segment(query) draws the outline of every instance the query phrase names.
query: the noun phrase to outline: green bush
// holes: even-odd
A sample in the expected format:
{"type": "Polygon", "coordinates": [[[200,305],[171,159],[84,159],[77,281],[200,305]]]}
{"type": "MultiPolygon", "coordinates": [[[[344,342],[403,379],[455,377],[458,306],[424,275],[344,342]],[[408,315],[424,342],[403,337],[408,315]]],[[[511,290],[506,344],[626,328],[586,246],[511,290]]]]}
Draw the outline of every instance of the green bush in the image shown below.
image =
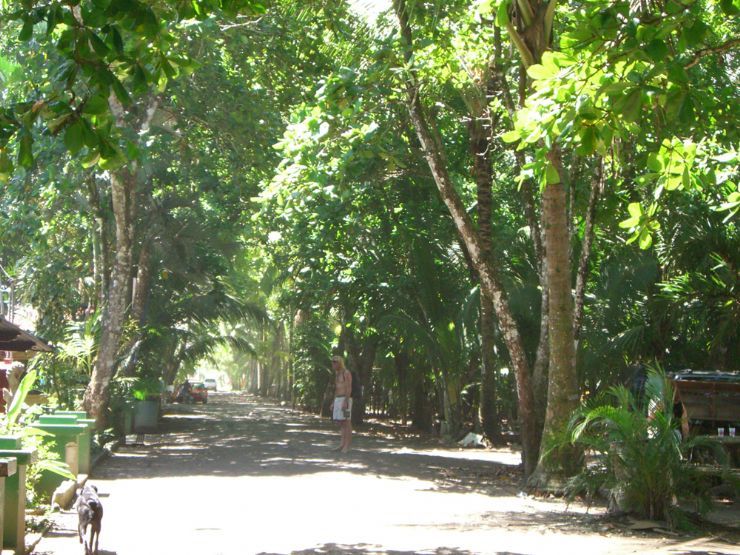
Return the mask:
{"type": "Polygon", "coordinates": [[[38,373],[34,370],[30,370],[21,381],[17,390],[10,403],[6,413],[0,420],[0,435],[12,435],[21,437],[24,448],[36,450],[36,460],[28,468],[26,476],[26,489],[29,505],[34,507],[40,503],[36,490],[42,472],[47,471],[55,473],[67,479],[75,479],[66,462],[60,460],[59,455],[51,451],[51,446],[48,440],[50,433],[28,426],[28,424],[36,419],[42,407],[30,407],[25,406],[25,400],[36,379],[38,373]]]}
{"type": "Polygon", "coordinates": [[[131,388],[131,393],[136,400],[155,400],[160,398],[164,388],[161,380],[159,377],[151,375],[138,376],[134,381],[131,388]]]}
{"type": "Polygon", "coordinates": [[[566,491],[570,497],[585,493],[591,497],[600,492],[608,493],[611,506],[647,518],[664,520],[671,526],[681,525],[679,503],[683,501],[692,502],[699,513],[703,514],[711,506],[709,478],[690,464],[689,456],[693,449],[700,446],[712,449],[720,461],[725,457],[720,445],[708,438],[683,438],[679,432],[680,420],[673,413],[674,390],[671,382],[659,368],[649,371],[644,393],[635,395],[623,386],[611,388],[607,394],[613,402],[606,404],[603,398],[580,409],[570,421],[567,437],[569,442],[586,453],[586,462],[581,471],[568,482],[566,491]]]}

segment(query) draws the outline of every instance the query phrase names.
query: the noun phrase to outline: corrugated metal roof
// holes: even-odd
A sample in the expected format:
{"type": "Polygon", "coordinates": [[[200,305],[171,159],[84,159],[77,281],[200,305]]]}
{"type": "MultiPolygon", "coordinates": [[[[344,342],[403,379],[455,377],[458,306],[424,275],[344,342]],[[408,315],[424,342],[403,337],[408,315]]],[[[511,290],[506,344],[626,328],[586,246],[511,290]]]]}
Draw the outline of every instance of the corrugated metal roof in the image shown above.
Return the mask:
{"type": "Polygon", "coordinates": [[[53,348],[41,339],[30,333],[23,330],[16,325],[6,320],[0,315],[0,351],[7,351],[22,352],[26,351],[47,352],[52,352],[53,348]]]}

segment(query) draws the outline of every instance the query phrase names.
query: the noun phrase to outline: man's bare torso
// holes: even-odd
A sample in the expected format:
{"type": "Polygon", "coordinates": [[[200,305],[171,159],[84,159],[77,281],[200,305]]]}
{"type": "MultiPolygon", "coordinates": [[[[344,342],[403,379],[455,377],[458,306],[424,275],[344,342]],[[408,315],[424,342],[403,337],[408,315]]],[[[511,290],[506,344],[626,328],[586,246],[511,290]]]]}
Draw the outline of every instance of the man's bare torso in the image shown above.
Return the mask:
{"type": "Polygon", "coordinates": [[[339,396],[349,397],[351,392],[351,379],[349,371],[345,370],[336,373],[335,378],[335,397],[341,397],[339,396]]]}

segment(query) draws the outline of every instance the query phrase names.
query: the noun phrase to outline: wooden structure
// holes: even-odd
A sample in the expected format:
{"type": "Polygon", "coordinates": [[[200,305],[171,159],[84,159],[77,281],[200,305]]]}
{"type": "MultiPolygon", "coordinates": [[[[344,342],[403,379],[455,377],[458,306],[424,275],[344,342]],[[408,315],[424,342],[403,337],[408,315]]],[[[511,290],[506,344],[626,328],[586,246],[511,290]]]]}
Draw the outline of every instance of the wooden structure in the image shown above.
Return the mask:
{"type": "MultiPolygon", "coordinates": [[[[12,360],[23,361],[27,360],[39,352],[52,352],[53,348],[41,339],[30,333],[23,330],[18,326],[0,316],[0,355],[4,352],[12,354],[12,360]]],[[[10,388],[7,374],[7,370],[3,368],[0,371],[0,413],[5,413],[5,400],[2,394],[2,390],[10,388]]]]}
{"type": "Polygon", "coordinates": [[[678,374],[673,380],[677,399],[682,405],[682,431],[684,435],[692,434],[702,434],[714,436],[721,443],[728,454],[732,465],[736,467],[740,465],[740,436],[729,437],[730,430],[740,431],[740,374],[735,373],[703,372],[678,374]],[[717,435],[720,428],[724,432],[724,436],[717,435]]]}
{"type": "Polygon", "coordinates": [[[740,423],[740,381],[736,383],[727,381],[675,380],[674,383],[678,397],[683,406],[687,419],[692,420],[729,424],[734,423],[740,423]]]}
{"type": "Polygon", "coordinates": [[[0,316],[0,351],[7,351],[25,354],[15,358],[18,360],[24,360],[36,353],[41,352],[51,352],[54,350],[47,343],[0,316]]]}

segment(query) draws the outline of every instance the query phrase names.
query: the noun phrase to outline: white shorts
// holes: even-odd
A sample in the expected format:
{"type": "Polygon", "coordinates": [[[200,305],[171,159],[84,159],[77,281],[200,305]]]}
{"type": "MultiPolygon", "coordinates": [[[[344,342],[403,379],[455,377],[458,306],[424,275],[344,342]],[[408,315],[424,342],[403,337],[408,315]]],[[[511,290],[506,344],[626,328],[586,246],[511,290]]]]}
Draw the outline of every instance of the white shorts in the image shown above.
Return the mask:
{"type": "Polygon", "coordinates": [[[352,398],[348,398],[348,404],[346,416],[343,408],[345,397],[343,396],[339,396],[334,398],[333,420],[338,421],[343,421],[351,417],[352,402],[352,398]]]}

